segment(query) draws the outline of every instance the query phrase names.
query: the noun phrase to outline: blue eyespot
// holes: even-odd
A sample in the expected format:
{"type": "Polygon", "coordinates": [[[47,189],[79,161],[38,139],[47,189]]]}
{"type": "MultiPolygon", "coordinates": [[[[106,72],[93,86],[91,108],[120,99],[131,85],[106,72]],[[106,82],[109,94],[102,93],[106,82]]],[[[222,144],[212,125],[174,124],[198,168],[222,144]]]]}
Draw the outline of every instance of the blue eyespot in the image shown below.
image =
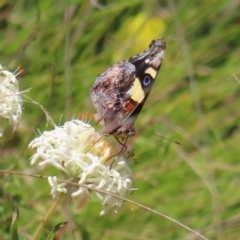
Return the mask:
{"type": "Polygon", "coordinates": [[[143,80],[143,84],[145,87],[149,85],[150,83],[151,85],[152,79],[149,75],[145,75],[143,80]]]}

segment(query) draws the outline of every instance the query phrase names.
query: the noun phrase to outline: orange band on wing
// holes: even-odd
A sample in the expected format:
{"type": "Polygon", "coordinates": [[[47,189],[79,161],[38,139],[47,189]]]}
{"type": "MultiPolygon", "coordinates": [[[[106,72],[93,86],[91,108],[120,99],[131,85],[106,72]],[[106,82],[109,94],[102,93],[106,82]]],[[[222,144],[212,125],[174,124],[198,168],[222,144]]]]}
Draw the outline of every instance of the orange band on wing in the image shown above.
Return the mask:
{"type": "Polygon", "coordinates": [[[127,111],[131,112],[135,107],[135,106],[132,102],[128,102],[130,103],[127,105],[127,111]]]}

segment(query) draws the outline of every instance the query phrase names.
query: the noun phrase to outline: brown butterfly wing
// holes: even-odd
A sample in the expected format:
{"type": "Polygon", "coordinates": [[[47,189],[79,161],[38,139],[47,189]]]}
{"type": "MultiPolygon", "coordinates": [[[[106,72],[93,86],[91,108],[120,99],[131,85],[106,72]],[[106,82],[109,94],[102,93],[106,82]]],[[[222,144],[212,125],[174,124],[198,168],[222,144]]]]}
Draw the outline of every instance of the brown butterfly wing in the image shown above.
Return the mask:
{"type": "Polygon", "coordinates": [[[129,103],[131,96],[131,91],[135,78],[135,66],[127,61],[122,61],[112,66],[102,74],[98,76],[94,85],[90,91],[90,95],[94,105],[97,110],[97,115],[96,119],[104,126],[104,132],[107,134],[111,134],[117,136],[122,130],[119,131],[123,125],[123,123],[126,119],[129,112],[127,107],[129,103]]]}

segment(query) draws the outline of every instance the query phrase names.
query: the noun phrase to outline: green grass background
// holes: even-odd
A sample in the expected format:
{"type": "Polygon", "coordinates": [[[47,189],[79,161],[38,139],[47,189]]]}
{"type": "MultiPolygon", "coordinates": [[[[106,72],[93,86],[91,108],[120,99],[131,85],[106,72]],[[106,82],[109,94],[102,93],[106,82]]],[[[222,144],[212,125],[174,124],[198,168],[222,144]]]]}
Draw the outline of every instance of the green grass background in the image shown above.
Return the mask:
{"type": "MultiPolygon", "coordinates": [[[[201,233],[210,239],[240,239],[240,150],[239,105],[240,85],[233,76],[240,78],[240,2],[236,0],[211,0],[207,1],[167,0],[111,0],[93,1],[82,0],[60,1],[48,0],[37,1],[23,0],[13,1],[1,0],[0,5],[0,63],[9,70],[13,71],[20,65],[25,72],[18,77],[21,90],[32,88],[27,95],[44,106],[58,125],[80,113],[96,113],[89,96],[89,91],[97,76],[113,64],[145,50],[153,39],[162,38],[167,42],[166,56],[153,89],[136,123],[136,135],[130,142],[139,164],[132,165],[133,175],[133,186],[139,188],[129,198],[170,216],[201,233]],[[156,136],[156,134],[181,142],[180,146],[156,136]]],[[[121,239],[125,240],[176,239],[185,239],[190,240],[199,238],[170,221],[126,202],[116,217],[109,214],[103,218],[98,217],[102,207],[97,199],[94,197],[85,203],[82,199],[75,199],[69,208],[63,202],[58,208],[45,228],[40,239],[44,239],[55,225],[68,219],[72,221],[70,225],[71,230],[62,233],[60,239],[121,239]]],[[[18,228],[30,239],[40,221],[52,203],[50,188],[45,180],[2,174],[0,180],[0,239],[9,239],[12,209],[6,197],[7,192],[11,193],[19,208],[18,228]]],[[[40,174],[38,170],[30,165],[29,160],[34,151],[27,148],[28,144],[35,136],[34,130],[49,130],[52,126],[46,126],[46,118],[38,106],[25,101],[22,122],[16,132],[12,133],[6,122],[0,122],[5,128],[5,132],[0,141],[0,168],[10,170],[40,174]]],[[[55,174],[50,169],[41,175],[55,174]]]]}

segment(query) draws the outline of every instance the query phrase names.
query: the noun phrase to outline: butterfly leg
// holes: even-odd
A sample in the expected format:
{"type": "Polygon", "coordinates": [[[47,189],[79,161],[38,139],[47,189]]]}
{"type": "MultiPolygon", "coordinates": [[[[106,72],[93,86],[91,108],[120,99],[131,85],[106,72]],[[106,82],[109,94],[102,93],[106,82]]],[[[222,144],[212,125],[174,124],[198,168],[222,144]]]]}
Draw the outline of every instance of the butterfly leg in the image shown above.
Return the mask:
{"type": "Polygon", "coordinates": [[[108,134],[103,134],[96,142],[92,144],[92,146],[85,152],[87,153],[100,141],[103,137],[107,137],[110,135],[108,134]]]}
{"type": "Polygon", "coordinates": [[[124,140],[124,142],[121,142],[116,136],[115,138],[117,141],[122,147],[122,148],[118,154],[116,155],[120,155],[126,152],[127,148],[126,143],[128,138],[126,137],[124,140]]]}
{"type": "MultiPolygon", "coordinates": [[[[109,158],[106,160],[111,160],[109,159],[116,157],[114,156],[118,156],[126,152],[127,151],[127,147],[126,143],[128,138],[126,138],[125,137],[124,142],[121,142],[116,136],[115,138],[117,141],[122,147],[120,151],[109,158]]],[[[110,166],[110,169],[112,169],[112,167],[115,161],[115,159],[114,159],[110,166]]]]}

